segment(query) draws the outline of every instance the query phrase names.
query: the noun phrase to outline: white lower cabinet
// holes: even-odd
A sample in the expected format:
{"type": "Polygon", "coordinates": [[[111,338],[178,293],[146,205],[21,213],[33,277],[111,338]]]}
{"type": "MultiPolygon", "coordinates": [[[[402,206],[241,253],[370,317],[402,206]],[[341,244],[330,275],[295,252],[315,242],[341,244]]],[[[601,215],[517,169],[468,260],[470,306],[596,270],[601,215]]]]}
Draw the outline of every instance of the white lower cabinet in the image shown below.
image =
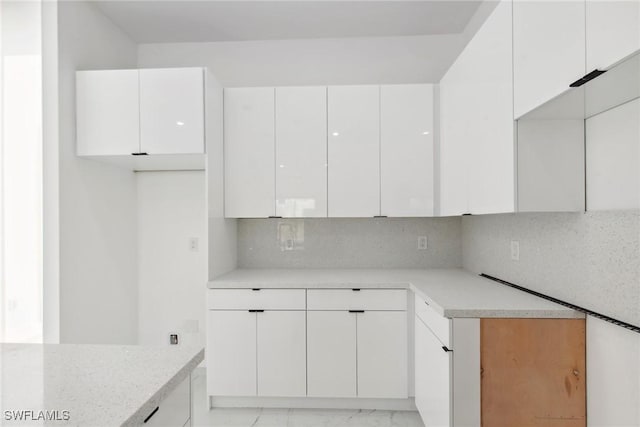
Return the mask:
{"type": "Polygon", "coordinates": [[[168,427],[191,426],[191,377],[189,376],[184,380],[166,397],[160,402],[159,406],[148,415],[144,422],[144,426],[168,427]]]}
{"type": "Polygon", "coordinates": [[[307,350],[308,354],[307,367],[308,395],[318,397],[356,397],[356,315],[347,311],[308,311],[307,316],[308,327],[307,332],[307,350]]]}

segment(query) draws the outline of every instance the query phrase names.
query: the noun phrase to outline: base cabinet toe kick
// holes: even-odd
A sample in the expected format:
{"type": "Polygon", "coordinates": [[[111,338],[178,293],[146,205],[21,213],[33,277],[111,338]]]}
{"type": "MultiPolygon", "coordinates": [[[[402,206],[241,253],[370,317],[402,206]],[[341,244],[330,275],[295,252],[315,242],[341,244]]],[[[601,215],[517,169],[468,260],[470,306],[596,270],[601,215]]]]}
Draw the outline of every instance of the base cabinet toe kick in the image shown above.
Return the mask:
{"type": "Polygon", "coordinates": [[[585,319],[523,318],[446,318],[419,295],[404,289],[232,289],[208,289],[207,304],[207,391],[212,406],[246,406],[396,409],[418,409],[426,427],[487,427],[503,425],[531,425],[531,419],[568,419],[566,426],[586,426],[585,343],[585,319]]]}

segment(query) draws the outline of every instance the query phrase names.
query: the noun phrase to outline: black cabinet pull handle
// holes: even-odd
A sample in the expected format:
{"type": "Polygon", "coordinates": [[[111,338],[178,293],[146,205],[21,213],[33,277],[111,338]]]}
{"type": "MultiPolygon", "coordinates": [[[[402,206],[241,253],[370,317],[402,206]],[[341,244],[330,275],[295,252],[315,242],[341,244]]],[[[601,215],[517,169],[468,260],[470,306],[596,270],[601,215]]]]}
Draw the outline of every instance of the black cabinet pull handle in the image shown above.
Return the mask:
{"type": "Polygon", "coordinates": [[[143,423],[147,423],[156,413],[159,409],[159,407],[157,407],[144,419],[143,423]]]}
{"type": "Polygon", "coordinates": [[[247,310],[251,313],[261,313],[265,311],[266,310],[261,309],[259,310],[247,310]]]}
{"type": "Polygon", "coordinates": [[[133,156],[146,156],[149,154],[145,152],[139,152],[137,153],[132,153],[133,156]]]}
{"type": "Polygon", "coordinates": [[[258,288],[253,288],[252,291],[259,291],[262,289],[258,288]]]}
{"type": "Polygon", "coordinates": [[[366,311],[362,310],[349,310],[349,313],[363,313],[366,311]]]}
{"type": "Polygon", "coordinates": [[[450,349],[446,346],[442,346],[443,351],[447,352],[451,352],[454,351],[450,349]]]}
{"type": "Polygon", "coordinates": [[[359,288],[353,288],[352,291],[361,291],[361,289],[359,288]]]}

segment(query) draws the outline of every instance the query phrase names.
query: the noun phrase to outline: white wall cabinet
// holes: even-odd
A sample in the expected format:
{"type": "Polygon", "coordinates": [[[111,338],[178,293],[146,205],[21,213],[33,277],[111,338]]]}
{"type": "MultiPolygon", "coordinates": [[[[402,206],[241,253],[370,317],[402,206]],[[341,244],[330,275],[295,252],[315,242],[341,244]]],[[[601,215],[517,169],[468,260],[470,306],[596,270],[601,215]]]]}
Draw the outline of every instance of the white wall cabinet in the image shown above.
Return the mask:
{"type": "Polygon", "coordinates": [[[585,61],[585,1],[513,1],[513,39],[514,111],[516,119],[569,89],[569,85],[586,74],[585,61]]]}
{"type": "Polygon", "coordinates": [[[327,217],[327,87],[280,87],[275,90],[276,161],[276,215],[284,217],[327,217]]]}
{"type": "Polygon", "coordinates": [[[233,88],[225,89],[224,96],[225,213],[225,217],[267,217],[275,215],[275,101],[275,88],[233,88]]]}
{"type": "Polygon", "coordinates": [[[586,69],[588,73],[594,69],[605,70],[624,58],[640,49],[640,3],[636,0],[586,0],[586,69]]]}
{"type": "Polygon", "coordinates": [[[440,215],[445,216],[469,213],[477,214],[513,212],[515,207],[515,181],[512,54],[512,4],[510,0],[503,0],[495,9],[440,82],[440,215]]]}
{"type": "Polygon", "coordinates": [[[135,170],[203,169],[204,165],[205,141],[205,70],[201,68],[175,68],[170,69],[118,70],[80,71],[76,72],[76,97],[77,155],[114,164],[135,170]]]}
{"type": "Polygon", "coordinates": [[[199,68],[170,68],[168,69],[143,69],[139,70],[140,88],[140,137],[141,151],[150,154],[177,154],[204,153],[204,79],[203,70],[199,68]]]}
{"type": "Polygon", "coordinates": [[[434,216],[434,90],[433,85],[425,84],[423,85],[385,85],[380,87],[380,149],[381,215],[399,217],[434,216]]]}
{"type": "Polygon", "coordinates": [[[380,86],[329,86],[328,91],[328,194],[329,203],[328,210],[330,217],[371,217],[380,216],[380,86]]]}

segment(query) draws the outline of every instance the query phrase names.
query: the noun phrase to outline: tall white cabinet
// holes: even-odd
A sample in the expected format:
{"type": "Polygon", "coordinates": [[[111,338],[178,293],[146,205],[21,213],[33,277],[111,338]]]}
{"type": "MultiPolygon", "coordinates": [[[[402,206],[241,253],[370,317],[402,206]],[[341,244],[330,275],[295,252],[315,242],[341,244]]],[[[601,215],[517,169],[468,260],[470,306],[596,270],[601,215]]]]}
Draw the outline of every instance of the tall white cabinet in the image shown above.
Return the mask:
{"type": "Polygon", "coordinates": [[[380,216],[380,86],[329,86],[328,91],[328,204],[329,217],[371,217],[380,216]]]}
{"type": "Polygon", "coordinates": [[[226,217],[267,217],[275,215],[275,92],[275,88],[225,88],[224,97],[225,212],[226,217]]]}
{"type": "Polygon", "coordinates": [[[381,215],[393,217],[434,216],[434,87],[428,83],[418,85],[384,85],[380,87],[380,177],[381,215]]]}
{"type": "Polygon", "coordinates": [[[284,217],[327,217],[327,87],[280,87],[275,89],[275,120],[276,132],[275,136],[276,208],[276,215],[284,217]]]}

